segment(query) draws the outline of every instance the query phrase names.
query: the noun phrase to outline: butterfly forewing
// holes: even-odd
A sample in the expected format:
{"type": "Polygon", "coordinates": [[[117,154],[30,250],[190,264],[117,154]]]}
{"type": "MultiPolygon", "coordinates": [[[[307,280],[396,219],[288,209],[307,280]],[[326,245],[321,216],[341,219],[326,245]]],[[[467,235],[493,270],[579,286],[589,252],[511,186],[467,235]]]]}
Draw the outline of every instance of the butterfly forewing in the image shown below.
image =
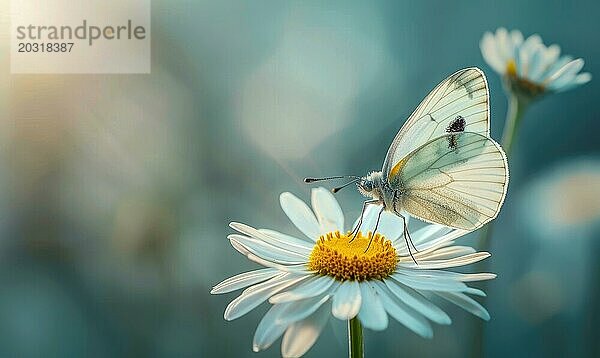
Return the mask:
{"type": "Polygon", "coordinates": [[[384,162],[383,169],[384,176],[389,178],[391,169],[401,160],[410,153],[431,140],[444,135],[448,133],[448,128],[457,117],[462,117],[465,121],[464,131],[478,133],[489,137],[489,96],[487,82],[483,72],[477,68],[467,68],[453,74],[439,84],[422,102],[412,114],[395,137],[389,149],[384,162]]]}
{"type": "Polygon", "coordinates": [[[468,230],[477,229],[497,216],[505,196],[508,182],[508,172],[505,154],[497,143],[483,135],[475,133],[457,133],[440,136],[413,151],[392,169],[390,183],[394,189],[399,189],[401,194],[400,201],[402,208],[412,215],[423,220],[448,226],[468,230]]]}

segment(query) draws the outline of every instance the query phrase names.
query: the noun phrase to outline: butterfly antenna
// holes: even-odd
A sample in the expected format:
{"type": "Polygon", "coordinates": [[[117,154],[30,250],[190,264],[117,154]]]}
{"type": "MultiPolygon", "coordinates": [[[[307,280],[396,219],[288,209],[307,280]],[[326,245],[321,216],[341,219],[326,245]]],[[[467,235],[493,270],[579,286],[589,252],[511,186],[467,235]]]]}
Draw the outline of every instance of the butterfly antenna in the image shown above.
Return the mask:
{"type": "Polygon", "coordinates": [[[342,189],[352,184],[357,182],[357,181],[361,179],[357,178],[349,182],[338,187],[334,188],[331,190],[334,194],[341,190],[342,189]]]}
{"type": "Polygon", "coordinates": [[[334,176],[328,177],[316,178],[310,177],[304,178],[304,182],[307,183],[311,183],[320,181],[324,181],[337,179],[350,178],[358,180],[361,177],[350,175],[345,175],[341,176],[334,176]]]}

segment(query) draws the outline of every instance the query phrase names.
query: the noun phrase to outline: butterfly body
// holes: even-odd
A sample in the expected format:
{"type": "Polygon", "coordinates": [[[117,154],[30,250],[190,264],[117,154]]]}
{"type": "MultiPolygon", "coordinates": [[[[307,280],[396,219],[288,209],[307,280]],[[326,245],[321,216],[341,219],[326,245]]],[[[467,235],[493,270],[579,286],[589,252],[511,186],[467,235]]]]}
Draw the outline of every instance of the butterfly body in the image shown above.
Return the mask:
{"type": "Polygon", "coordinates": [[[375,171],[362,178],[357,183],[357,188],[361,194],[374,200],[374,204],[383,205],[384,209],[392,212],[396,209],[400,211],[402,194],[403,191],[401,185],[396,185],[392,186],[384,176],[381,171],[375,171]]]}

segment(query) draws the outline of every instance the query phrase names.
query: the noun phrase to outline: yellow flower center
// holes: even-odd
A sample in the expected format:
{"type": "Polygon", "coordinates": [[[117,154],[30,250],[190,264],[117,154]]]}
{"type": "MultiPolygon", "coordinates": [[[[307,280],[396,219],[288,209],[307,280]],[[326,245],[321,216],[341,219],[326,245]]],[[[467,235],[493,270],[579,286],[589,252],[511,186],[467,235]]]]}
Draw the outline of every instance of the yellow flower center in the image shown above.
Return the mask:
{"type": "Polygon", "coordinates": [[[399,261],[396,251],[391,242],[379,234],[363,236],[361,232],[353,239],[353,235],[350,231],[344,235],[337,231],[320,237],[317,241],[309,257],[308,268],[321,274],[331,276],[341,281],[350,280],[360,281],[386,278],[394,272],[399,261]]]}
{"type": "Polygon", "coordinates": [[[526,78],[521,76],[517,73],[517,69],[516,62],[512,59],[508,61],[506,69],[506,74],[510,80],[511,84],[513,90],[526,95],[533,97],[538,95],[544,93],[545,89],[544,85],[532,82],[526,78]]]}
{"type": "Polygon", "coordinates": [[[514,77],[516,77],[517,74],[516,65],[515,61],[511,59],[511,60],[508,61],[507,66],[506,72],[509,76],[514,77]]]}

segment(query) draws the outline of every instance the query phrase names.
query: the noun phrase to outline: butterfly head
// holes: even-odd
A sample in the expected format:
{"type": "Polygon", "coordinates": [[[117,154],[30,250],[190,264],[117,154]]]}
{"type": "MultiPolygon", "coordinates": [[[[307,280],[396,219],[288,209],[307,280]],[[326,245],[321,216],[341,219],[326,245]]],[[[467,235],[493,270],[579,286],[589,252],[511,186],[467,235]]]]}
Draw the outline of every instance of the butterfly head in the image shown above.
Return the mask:
{"type": "Polygon", "coordinates": [[[381,199],[381,192],[382,172],[372,172],[366,176],[361,178],[357,183],[357,187],[360,193],[366,197],[370,197],[374,199],[381,199]]]}

